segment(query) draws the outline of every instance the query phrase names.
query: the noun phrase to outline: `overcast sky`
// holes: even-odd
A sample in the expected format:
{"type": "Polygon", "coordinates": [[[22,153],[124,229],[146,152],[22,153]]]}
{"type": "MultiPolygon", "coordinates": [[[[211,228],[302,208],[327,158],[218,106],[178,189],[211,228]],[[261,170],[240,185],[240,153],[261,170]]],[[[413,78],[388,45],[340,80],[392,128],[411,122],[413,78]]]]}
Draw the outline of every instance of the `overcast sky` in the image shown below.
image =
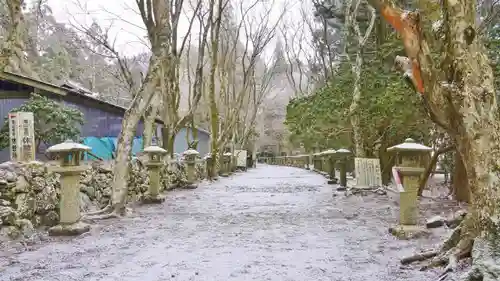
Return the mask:
{"type": "MultiPolygon", "coordinates": [[[[141,18],[138,12],[135,0],[47,0],[56,18],[60,21],[73,24],[77,23],[86,26],[91,24],[93,19],[97,20],[104,29],[112,26],[110,33],[112,37],[116,38],[115,44],[120,51],[129,56],[147,50],[145,35],[146,35],[141,18]]],[[[294,23],[300,18],[300,8],[303,3],[301,0],[275,0],[272,12],[272,22],[279,17],[284,5],[287,5],[288,9],[285,19],[286,22],[294,23]]],[[[179,26],[179,33],[182,36],[187,32],[188,16],[184,15],[179,26]]],[[[262,13],[263,9],[254,9],[254,14],[262,13]]],[[[267,48],[272,50],[275,42],[267,48]]],[[[189,7],[188,0],[184,6],[189,7]]],[[[272,1],[267,0],[266,3],[272,3],[272,1]]],[[[248,0],[248,3],[252,2],[248,0]]]]}

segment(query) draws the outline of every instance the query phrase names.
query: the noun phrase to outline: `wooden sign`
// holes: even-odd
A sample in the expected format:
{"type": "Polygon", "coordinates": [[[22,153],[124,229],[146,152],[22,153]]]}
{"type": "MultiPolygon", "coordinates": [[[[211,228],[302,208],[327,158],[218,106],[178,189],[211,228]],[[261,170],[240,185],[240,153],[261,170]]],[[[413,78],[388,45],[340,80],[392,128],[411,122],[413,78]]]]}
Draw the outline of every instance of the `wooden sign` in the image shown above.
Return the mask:
{"type": "Polygon", "coordinates": [[[377,186],[382,186],[382,179],[381,174],[380,159],[376,158],[355,158],[355,166],[356,182],[356,186],[361,188],[365,187],[365,188],[377,186]]]}
{"type": "Polygon", "coordinates": [[[34,161],[36,156],[35,147],[34,122],[34,117],[32,112],[17,112],[15,113],[9,113],[8,117],[9,121],[9,128],[10,150],[11,161],[21,161],[25,162],[34,161]]]}
{"type": "Polygon", "coordinates": [[[247,165],[247,151],[245,150],[234,150],[234,155],[235,155],[237,160],[236,161],[237,167],[246,167],[247,165]]]}

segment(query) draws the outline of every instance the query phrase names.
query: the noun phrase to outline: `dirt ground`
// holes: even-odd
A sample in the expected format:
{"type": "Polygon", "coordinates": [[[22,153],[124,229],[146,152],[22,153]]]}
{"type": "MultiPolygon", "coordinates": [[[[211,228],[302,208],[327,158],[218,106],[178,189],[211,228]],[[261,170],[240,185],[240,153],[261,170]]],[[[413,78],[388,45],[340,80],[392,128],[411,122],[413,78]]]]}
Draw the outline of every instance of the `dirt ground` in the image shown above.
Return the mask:
{"type": "MultiPolygon", "coordinates": [[[[181,190],[168,193],[167,201],[162,205],[136,207],[132,216],[119,220],[103,221],[93,227],[91,232],[76,238],[44,238],[43,242],[32,245],[21,251],[16,247],[2,249],[0,256],[0,280],[19,281],[125,280],[130,281],[182,280],[219,281],[234,280],[313,281],[392,281],[411,280],[420,281],[435,280],[439,271],[421,271],[400,266],[399,259],[422,249],[428,249],[439,243],[447,230],[437,229],[430,238],[411,241],[399,241],[388,234],[388,227],[397,222],[398,208],[394,200],[387,196],[374,195],[345,197],[344,193],[335,191],[336,187],[326,184],[326,179],[315,173],[294,168],[261,165],[256,168],[210,184],[203,182],[197,190],[181,190]]],[[[448,201],[434,202],[425,199],[421,207],[426,216],[447,214],[458,206],[448,201]]]]}

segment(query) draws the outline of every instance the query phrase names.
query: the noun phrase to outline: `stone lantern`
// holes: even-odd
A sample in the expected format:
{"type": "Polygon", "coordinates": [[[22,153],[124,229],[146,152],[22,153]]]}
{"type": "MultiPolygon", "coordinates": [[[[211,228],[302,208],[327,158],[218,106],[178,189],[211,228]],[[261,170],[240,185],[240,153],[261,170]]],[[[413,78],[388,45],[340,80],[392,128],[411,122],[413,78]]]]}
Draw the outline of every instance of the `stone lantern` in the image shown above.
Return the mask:
{"type": "Polygon", "coordinates": [[[230,164],[231,160],[232,154],[231,152],[227,152],[223,154],[222,159],[221,172],[220,176],[224,177],[228,177],[229,175],[230,164]]]}
{"type": "Polygon", "coordinates": [[[211,176],[215,177],[214,173],[213,172],[213,165],[212,167],[213,159],[211,153],[207,153],[204,157],[205,162],[206,166],[206,178],[209,179],[210,179],[211,176]]]}
{"type": "Polygon", "coordinates": [[[322,154],[325,159],[326,164],[325,166],[327,174],[328,172],[329,177],[328,184],[337,184],[337,181],[335,177],[335,163],[336,151],[332,149],[331,149],[324,151],[322,154]]]}
{"type": "Polygon", "coordinates": [[[92,149],[88,146],[73,142],[71,139],[64,142],[50,147],[45,152],[57,155],[60,162],[59,166],[53,167],[51,170],[56,173],[60,174],[61,189],[59,210],[60,220],[58,225],[51,227],[48,231],[50,236],[75,236],[90,231],[90,226],[80,221],[81,217],[80,211],[79,184],[80,175],[89,167],[80,164],[80,160],[85,152],[92,149]]]}
{"type": "Polygon", "coordinates": [[[146,204],[158,204],[164,202],[165,197],[160,195],[160,188],[161,184],[160,177],[160,172],[161,168],[164,164],[164,158],[168,151],[158,146],[149,146],[143,149],[148,156],[148,160],[146,166],[149,172],[149,187],[147,193],[142,197],[142,202],[146,204]]]}
{"type": "Polygon", "coordinates": [[[197,188],[196,181],[197,180],[196,175],[196,162],[198,155],[199,157],[199,152],[193,149],[189,149],[183,152],[183,156],[185,157],[186,166],[187,180],[187,187],[185,188],[193,188],[191,189],[197,188]]]}
{"type": "Polygon", "coordinates": [[[409,138],[404,141],[406,142],[394,146],[387,149],[388,152],[395,152],[397,155],[397,162],[395,167],[398,171],[401,178],[401,182],[404,188],[404,191],[400,191],[400,225],[416,225],[418,220],[418,190],[420,178],[426,169],[422,166],[422,158],[427,155],[432,151],[432,148],[416,143],[413,139],[409,138]]]}
{"type": "Polygon", "coordinates": [[[340,149],[336,151],[335,155],[337,160],[338,160],[339,166],[339,170],[340,185],[343,189],[347,187],[347,158],[352,154],[350,150],[344,149],[340,149]]]}

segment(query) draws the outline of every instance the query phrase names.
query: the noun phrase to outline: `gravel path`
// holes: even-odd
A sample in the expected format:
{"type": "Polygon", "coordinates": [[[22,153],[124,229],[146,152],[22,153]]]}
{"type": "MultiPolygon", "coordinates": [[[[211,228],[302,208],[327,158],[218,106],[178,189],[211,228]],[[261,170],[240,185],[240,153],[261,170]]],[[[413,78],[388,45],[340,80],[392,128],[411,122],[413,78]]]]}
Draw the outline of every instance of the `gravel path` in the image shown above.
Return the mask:
{"type": "MultiPolygon", "coordinates": [[[[93,227],[92,232],[77,238],[53,240],[31,250],[10,257],[8,266],[0,267],[0,280],[38,281],[107,280],[143,281],[176,280],[224,281],[235,280],[358,281],[434,280],[436,274],[400,268],[398,259],[420,248],[429,246],[432,240],[398,241],[387,234],[387,228],[396,218],[394,205],[385,196],[333,196],[335,187],[327,185],[324,178],[314,173],[293,168],[261,165],[255,169],[223,179],[213,184],[203,183],[197,190],[181,190],[168,193],[168,200],[162,205],[137,207],[132,216],[121,220],[107,221],[93,227]]],[[[5,257],[0,259],[0,265],[6,265],[5,257]]]]}

